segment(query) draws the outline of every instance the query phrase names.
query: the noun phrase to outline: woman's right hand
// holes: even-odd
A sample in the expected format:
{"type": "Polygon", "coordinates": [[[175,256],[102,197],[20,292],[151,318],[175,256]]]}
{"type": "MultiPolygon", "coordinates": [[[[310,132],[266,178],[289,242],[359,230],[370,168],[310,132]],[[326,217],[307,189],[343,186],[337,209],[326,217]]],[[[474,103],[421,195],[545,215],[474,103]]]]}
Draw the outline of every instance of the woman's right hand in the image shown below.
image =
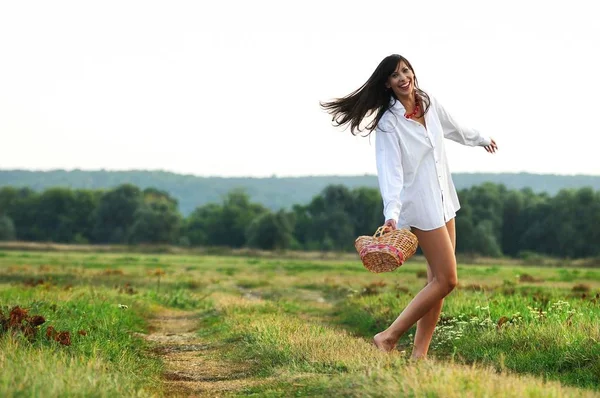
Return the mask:
{"type": "Polygon", "coordinates": [[[386,228],[387,226],[386,230],[395,230],[397,229],[397,225],[395,220],[391,219],[388,220],[387,219],[384,225],[386,228]]]}
{"type": "Polygon", "coordinates": [[[491,141],[490,145],[484,146],[485,150],[489,153],[495,153],[498,149],[498,147],[496,143],[492,138],[491,141]]]}

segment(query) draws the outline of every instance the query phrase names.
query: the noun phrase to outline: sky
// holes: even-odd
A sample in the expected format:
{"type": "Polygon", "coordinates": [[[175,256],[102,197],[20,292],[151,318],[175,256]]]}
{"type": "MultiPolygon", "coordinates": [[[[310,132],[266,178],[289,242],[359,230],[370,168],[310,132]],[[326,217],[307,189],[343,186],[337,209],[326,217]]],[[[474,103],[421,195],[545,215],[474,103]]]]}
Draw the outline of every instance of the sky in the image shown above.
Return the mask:
{"type": "Polygon", "coordinates": [[[331,123],[331,117],[319,107],[319,102],[343,96],[362,86],[385,55],[399,53],[411,61],[422,89],[436,97],[457,121],[495,139],[500,149],[496,154],[446,141],[451,172],[517,172],[600,175],[598,97],[600,90],[600,26],[597,22],[598,6],[589,0],[553,1],[363,1],[333,0],[311,1],[35,1],[21,2],[0,0],[0,169],[162,170],[201,176],[286,176],[375,174],[374,138],[357,137],[331,123]]]}

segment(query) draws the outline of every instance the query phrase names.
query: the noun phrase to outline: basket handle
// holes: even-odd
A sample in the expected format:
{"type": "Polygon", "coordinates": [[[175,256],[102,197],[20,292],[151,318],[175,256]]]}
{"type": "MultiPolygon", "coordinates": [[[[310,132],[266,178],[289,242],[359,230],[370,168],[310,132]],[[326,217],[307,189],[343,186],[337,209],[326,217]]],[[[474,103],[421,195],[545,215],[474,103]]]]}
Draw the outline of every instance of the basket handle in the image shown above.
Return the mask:
{"type": "Polygon", "coordinates": [[[383,225],[378,228],[373,236],[374,237],[376,238],[382,236],[386,233],[389,232],[390,227],[386,225],[383,225]]]}

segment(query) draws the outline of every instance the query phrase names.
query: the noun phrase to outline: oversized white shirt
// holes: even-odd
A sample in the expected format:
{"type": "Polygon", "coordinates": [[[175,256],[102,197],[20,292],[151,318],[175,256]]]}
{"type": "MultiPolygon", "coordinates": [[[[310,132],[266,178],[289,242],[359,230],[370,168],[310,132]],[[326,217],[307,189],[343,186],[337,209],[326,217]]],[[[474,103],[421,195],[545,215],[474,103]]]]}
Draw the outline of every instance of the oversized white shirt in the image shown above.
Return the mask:
{"type": "Polygon", "coordinates": [[[422,230],[431,230],[441,227],[455,216],[460,207],[458,196],[450,172],[444,144],[444,137],[468,146],[481,146],[490,145],[491,139],[483,136],[477,130],[458,125],[437,101],[430,95],[431,105],[425,116],[426,127],[414,120],[405,118],[405,107],[392,97],[390,109],[384,113],[376,128],[376,160],[379,185],[384,207],[385,220],[391,219],[396,220],[398,228],[406,228],[415,227],[422,230]]]}

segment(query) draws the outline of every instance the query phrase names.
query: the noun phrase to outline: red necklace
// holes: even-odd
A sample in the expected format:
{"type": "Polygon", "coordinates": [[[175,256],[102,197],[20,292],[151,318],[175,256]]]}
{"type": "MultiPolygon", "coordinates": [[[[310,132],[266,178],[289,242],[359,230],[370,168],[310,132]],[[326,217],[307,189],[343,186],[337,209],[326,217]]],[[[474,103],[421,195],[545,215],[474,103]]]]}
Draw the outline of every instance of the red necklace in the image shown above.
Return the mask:
{"type": "Polygon", "coordinates": [[[416,102],[414,110],[409,114],[405,114],[405,116],[407,119],[411,119],[412,117],[416,116],[420,109],[418,102],[416,102]]]}

